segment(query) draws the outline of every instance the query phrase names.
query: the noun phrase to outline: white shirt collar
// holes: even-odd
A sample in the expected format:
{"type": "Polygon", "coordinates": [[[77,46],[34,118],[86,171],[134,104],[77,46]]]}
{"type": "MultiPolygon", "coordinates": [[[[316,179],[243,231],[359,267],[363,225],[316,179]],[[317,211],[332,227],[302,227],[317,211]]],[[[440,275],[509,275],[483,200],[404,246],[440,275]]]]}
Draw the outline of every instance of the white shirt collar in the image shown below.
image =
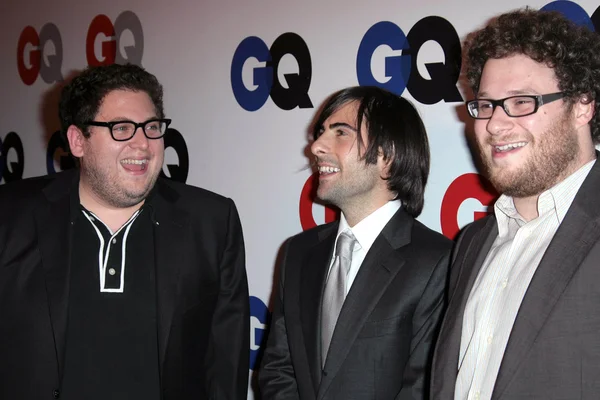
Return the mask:
{"type": "MultiPolygon", "coordinates": [[[[344,230],[351,230],[357,241],[359,246],[367,253],[377,237],[390,220],[401,207],[401,200],[393,200],[388,202],[366,217],[353,227],[350,227],[343,213],[341,215],[338,231],[336,237],[336,241],[337,243],[337,238],[344,230]]],[[[356,251],[358,246],[354,246],[356,251]]]]}
{"type": "MultiPolygon", "coordinates": [[[[583,166],[565,179],[539,195],[537,206],[539,215],[541,216],[554,211],[559,224],[561,224],[577,193],[594,164],[597,161],[594,159],[583,166]]],[[[510,219],[516,220],[520,227],[527,222],[518,214],[514,204],[513,198],[504,194],[499,197],[494,206],[496,216],[498,225],[500,231],[504,231],[507,224],[510,219]]]]}

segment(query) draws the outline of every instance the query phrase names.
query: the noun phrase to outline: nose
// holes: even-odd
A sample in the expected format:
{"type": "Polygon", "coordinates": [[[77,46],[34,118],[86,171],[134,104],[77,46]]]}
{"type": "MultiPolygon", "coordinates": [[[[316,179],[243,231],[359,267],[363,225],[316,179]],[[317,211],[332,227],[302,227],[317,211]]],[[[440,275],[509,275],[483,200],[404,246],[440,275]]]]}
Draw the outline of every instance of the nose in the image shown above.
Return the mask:
{"type": "Polygon", "coordinates": [[[514,123],[512,117],[508,116],[502,106],[496,105],[493,112],[491,118],[487,122],[486,129],[490,134],[495,135],[503,133],[507,130],[511,129],[514,123]]]}
{"type": "Polygon", "coordinates": [[[149,144],[149,140],[145,135],[141,126],[138,126],[134,132],[134,133],[133,137],[129,140],[129,144],[131,147],[140,148],[147,148],[149,144]]]}
{"type": "Polygon", "coordinates": [[[311,147],[311,151],[313,155],[318,157],[320,155],[326,154],[329,150],[329,145],[326,133],[322,133],[312,144],[311,147]]]}

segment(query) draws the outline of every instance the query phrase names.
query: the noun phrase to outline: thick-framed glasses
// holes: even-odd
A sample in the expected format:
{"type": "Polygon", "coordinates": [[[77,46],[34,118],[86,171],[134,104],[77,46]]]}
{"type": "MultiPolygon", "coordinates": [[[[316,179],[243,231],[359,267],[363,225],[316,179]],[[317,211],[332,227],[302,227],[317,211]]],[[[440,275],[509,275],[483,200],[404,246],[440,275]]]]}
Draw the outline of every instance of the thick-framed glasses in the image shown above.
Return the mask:
{"type": "Polygon", "coordinates": [[[522,95],[512,96],[497,100],[485,99],[479,99],[468,101],[466,104],[470,117],[477,119],[490,119],[496,107],[502,107],[506,114],[511,117],[522,117],[536,113],[541,106],[563,98],[566,94],[563,92],[540,95],[522,95]]]}
{"type": "Polygon", "coordinates": [[[138,128],[142,128],[144,135],[149,139],[159,139],[163,137],[166,132],[168,127],[171,122],[171,119],[154,119],[139,123],[131,121],[113,121],[109,122],[89,121],[85,124],[92,126],[105,127],[109,128],[112,138],[116,141],[128,141],[134,136],[138,128]]]}

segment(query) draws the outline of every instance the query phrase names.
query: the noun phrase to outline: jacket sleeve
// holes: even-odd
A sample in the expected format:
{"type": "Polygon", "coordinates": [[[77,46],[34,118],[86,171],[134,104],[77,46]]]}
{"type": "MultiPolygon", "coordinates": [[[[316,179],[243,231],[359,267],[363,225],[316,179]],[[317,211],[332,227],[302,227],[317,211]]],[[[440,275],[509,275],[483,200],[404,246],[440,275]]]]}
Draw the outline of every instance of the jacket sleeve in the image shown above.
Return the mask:
{"type": "Polygon", "coordinates": [[[224,239],[226,243],[220,265],[220,284],[218,297],[211,323],[211,342],[213,350],[209,352],[206,362],[207,370],[207,381],[209,398],[216,400],[238,400],[247,398],[249,370],[249,344],[250,338],[249,331],[250,319],[248,286],[245,265],[245,254],[243,236],[241,225],[237,210],[233,201],[229,200],[230,202],[227,233],[224,239]]]}
{"type": "Polygon", "coordinates": [[[289,349],[285,317],[284,305],[284,300],[283,296],[284,292],[285,269],[289,247],[289,240],[284,246],[282,261],[280,265],[280,277],[279,282],[275,296],[274,306],[269,334],[259,373],[259,385],[263,400],[292,400],[299,399],[299,394],[289,349]]]}
{"type": "Polygon", "coordinates": [[[413,316],[413,335],[411,341],[411,354],[402,378],[403,383],[401,392],[397,395],[396,400],[422,399],[429,399],[428,393],[431,363],[437,337],[446,306],[446,288],[450,258],[450,249],[438,260],[413,316]]]}

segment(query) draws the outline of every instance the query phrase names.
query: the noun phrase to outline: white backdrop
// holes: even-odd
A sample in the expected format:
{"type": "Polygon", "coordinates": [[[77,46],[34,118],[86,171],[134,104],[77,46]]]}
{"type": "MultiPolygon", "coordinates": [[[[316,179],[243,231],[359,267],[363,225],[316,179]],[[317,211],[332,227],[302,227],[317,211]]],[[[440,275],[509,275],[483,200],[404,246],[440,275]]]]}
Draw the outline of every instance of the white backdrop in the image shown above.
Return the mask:
{"type": "MultiPolygon", "coordinates": [[[[412,100],[424,119],[430,139],[432,163],[424,210],[419,219],[430,227],[452,237],[460,227],[483,215],[493,196],[480,186],[464,137],[468,125],[458,92],[451,65],[459,62],[460,48],[456,46],[470,32],[482,26],[491,16],[525,5],[541,8],[549,2],[506,0],[500,2],[424,0],[417,2],[383,0],[359,1],[205,0],[105,0],[101,2],[84,2],[73,0],[4,0],[0,5],[3,22],[0,28],[0,182],[50,173],[66,167],[64,153],[49,140],[59,128],[56,104],[60,80],[93,62],[136,62],[155,74],[165,87],[165,109],[174,129],[182,134],[185,142],[166,149],[165,173],[181,180],[187,169],[187,182],[232,197],[238,206],[244,230],[252,311],[251,354],[254,361],[265,329],[265,311],[271,295],[273,269],[280,245],[291,236],[314,223],[324,223],[325,209],[300,196],[312,173],[307,163],[307,129],[320,103],[335,90],[373,80],[412,100]],[[269,85],[260,79],[270,47],[280,60],[269,99],[269,85]],[[410,72],[399,63],[410,63],[410,57],[417,59],[410,72]],[[402,35],[408,35],[408,41],[402,46],[402,35]],[[410,83],[405,91],[402,77],[410,83]]],[[[549,4],[592,28],[599,2],[581,0],[577,4],[560,0],[549,4]]],[[[176,139],[176,132],[170,132],[170,141],[176,139]]]]}

